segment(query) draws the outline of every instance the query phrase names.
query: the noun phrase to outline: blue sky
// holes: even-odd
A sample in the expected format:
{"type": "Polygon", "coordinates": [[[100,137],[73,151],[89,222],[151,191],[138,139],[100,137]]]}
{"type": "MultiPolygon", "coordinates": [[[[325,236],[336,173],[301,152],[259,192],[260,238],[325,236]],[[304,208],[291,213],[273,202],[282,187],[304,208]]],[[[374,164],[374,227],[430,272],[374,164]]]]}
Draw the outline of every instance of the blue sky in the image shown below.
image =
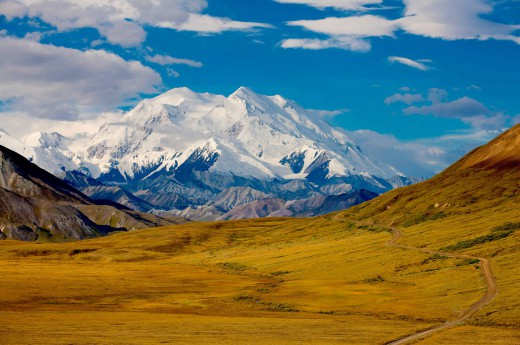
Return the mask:
{"type": "Polygon", "coordinates": [[[186,86],[196,91],[229,94],[244,84],[261,94],[280,94],[312,109],[331,110],[327,117],[333,125],[345,128],[364,150],[376,158],[388,161],[407,173],[426,176],[438,171],[475,146],[481,144],[520,119],[520,1],[450,0],[246,0],[117,0],[0,0],[0,126],[20,137],[33,130],[53,130],[105,119],[118,109],[128,109],[141,98],[178,86],[186,86]]]}

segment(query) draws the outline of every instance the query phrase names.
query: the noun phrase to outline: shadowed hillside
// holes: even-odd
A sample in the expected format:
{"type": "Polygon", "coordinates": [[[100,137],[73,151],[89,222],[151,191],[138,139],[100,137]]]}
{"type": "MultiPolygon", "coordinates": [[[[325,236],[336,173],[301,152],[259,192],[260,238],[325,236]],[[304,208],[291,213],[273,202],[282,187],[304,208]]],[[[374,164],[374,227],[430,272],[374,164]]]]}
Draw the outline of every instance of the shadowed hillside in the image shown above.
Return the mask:
{"type": "Polygon", "coordinates": [[[71,186],[30,162],[16,153],[0,145],[0,239],[9,238],[20,240],[27,240],[56,241],[73,239],[77,240],[105,235],[110,232],[143,228],[171,224],[172,222],[148,214],[138,213],[116,203],[103,204],[92,200],[71,186]]]}

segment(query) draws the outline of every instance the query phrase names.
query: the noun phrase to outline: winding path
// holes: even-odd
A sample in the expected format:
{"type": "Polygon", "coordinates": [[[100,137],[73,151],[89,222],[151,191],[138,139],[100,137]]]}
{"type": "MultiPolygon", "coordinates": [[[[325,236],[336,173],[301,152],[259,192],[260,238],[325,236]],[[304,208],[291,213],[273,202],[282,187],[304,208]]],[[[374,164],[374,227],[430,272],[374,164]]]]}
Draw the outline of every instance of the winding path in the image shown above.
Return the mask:
{"type": "Polygon", "coordinates": [[[442,252],[398,244],[396,243],[402,236],[400,229],[392,228],[393,236],[387,243],[387,245],[409,250],[415,250],[429,254],[437,254],[453,258],[472,259],[478,259],[480,268],[482,269],[483,277],[486,284],[487,290],[483,297],[475,303],[468,309],[463,312],[459,317],[454,320],[445,323],[441,325],[418,333],[412,334],[385,344],[390,345],[394,345],[405,344],[411,341],[420,339],[454,326],[469,319],[484,306],[493,300],[498,292],[498,287],[490,266],[489,259],[486,258],[442,252]]]}

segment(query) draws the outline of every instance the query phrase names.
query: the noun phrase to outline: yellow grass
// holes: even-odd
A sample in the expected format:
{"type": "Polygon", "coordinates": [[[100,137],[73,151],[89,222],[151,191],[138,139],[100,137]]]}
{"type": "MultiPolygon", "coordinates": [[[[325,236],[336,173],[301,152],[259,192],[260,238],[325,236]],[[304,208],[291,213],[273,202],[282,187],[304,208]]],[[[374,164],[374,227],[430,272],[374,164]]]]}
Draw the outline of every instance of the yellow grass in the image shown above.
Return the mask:
{"type": "Polygon", "coordinates": [[[386,246],[390,235],[384,228],[358,229],[355,223],[328,218],[310,220],[278,219],[192,224],[117,234],[108,237],[74,243],[52,244],[32,244],[9,241],[0,242],[0,308],[2,316],[1,340],[8,344],[61,344],[194,343],[205,344],[224,343],[295,344],[304,342],[318,344],[346,343],[355,344],[380,344],[441,323],[456,316],[482,295],[484,287],[474,265],[457,266],[461,260],[453,259],[430,260],[428,255],[386,246]]]}

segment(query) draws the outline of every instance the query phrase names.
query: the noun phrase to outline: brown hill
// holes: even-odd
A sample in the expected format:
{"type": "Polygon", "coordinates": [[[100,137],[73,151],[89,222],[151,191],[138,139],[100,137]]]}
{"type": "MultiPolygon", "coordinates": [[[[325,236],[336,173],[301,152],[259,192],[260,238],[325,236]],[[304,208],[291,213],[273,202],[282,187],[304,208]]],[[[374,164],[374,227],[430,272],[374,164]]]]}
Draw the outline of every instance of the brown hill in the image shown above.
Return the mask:
{"type": "Polygon", "coordinates": [[[486,169],[505,170],[514,169],[520,167],[520,123],[513,127],[487,144],[472,151],[447,170],[446,173],[452,173],[455,171],[460,171],[471,168],[474,169],[486,169]]]}
{"type": "Polygon", "coordinates": [[[393,225],[411,225],[430,220],[443,218],[453,215],[467,214],[492,208],[499,205],[513,203],[519,207],[520,183],[520,125],[516,125],[487,144],[476,149],[469,153],[457,162],[438,175],[426,181],[410,186],[391,191],[346,213],[360,219],[370,218],[375,221],[393,225]]]}

